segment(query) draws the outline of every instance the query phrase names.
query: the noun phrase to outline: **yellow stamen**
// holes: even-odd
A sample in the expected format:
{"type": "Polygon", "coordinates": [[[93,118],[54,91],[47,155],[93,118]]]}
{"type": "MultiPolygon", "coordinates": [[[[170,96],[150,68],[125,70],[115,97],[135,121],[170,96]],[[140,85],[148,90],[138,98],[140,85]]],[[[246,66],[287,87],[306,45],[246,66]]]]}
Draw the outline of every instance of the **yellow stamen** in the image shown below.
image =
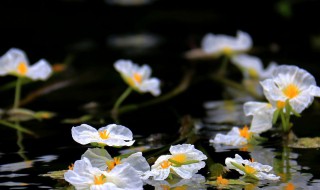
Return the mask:
{"type": "Polygon", "coordinates": [[[111,133],[106,130],[102,130],[104,131],[99,131],[99,134],[102,139],[108,139],[110,134],[111,133]]]}
{"type": "Polygon", "coordinates": [[[164,161],[160,164],[161,168],[165,169],[169,167],[170,165],[171,167],[171,162],[166,160],[164,161]]]}
{"type": "Polygon", "coordinates": [[[280,109],[284,108],[285,106],[285,102],[281,101],[277,101],[276,104],[277,108],[280,109]]]}
{"type": "Polygon", "coordinates": [[[121,164],[121,158],[117,157],[114,157],[113,161],[106,161],[106,163],[108,167],[108,172],[109,172],[117,165],[121,164]]]}
{"type": "Polygon", "coordinates": [[[246,139],[250,139],[252,132],[249,132],[249,130],[248,126],[244,126],[244,128],[243,129],[239,129],[240,136],[246,138],[246,139]]]}
{"type": "Polygon", "coordinates": [[[290,182],[285,186],[284,190],[294,190],[295,188],[294,184],[290,182]]]}
{"type": "Polygon", "coordinates": [[[295,84],[289,84],[288,86],[283,89],[283,92],[285,95],[286,96],[290,99],[291,99],[297,96],[297,94],[298,96],[300,92],[298,88],[295,84]]]}
{"type": "Polygon", "coordinates": [[[251,68],[249,68],[248,71],[249,76],[253,78],[259,78],[259,74],[258,73],[255,69],[251,68]]]}
{"type": "Polygon", "coordinates": [[[23,75],[23,76],[27,73],[28,69],[28,68],[25,62],[20,62],[17,68],[17,71],[19,75],[23,75]]]}
{"type": "Polygon", "coordinates": [[[184,154],[177,154],[173,156],[172,155],[171,159],[182,164],[182,163],[186,162],[187,158],[188,157],[184,154]]]}
{"type": "Polygon", "coordinates": [[[68,170],[73,170],[74,166],[73,162],[72,164],[68,166],[68,170]]]}
{"type": "Polygon", "coordinates": [[[133,75],[133,79],[140,84],[142,82],[142,78],[141,74],[137,73],[134,73],[133,75]]]}
{"type": "Polygon", "coordinates": [[[226,179],[224,179],[221,175],[219,176],[218,176],[216,180],[217,184],[222,185],[228,185],[229,181],[226,179]]]}
{"type": "Polygon", "coordinates": [[[252,167],[248,165],[245,165],[245,172],[249,174],[253,174],[256,173],[256,170],[252,167]]]}
{"type": "Polygon", "coordinates": [[[222,52],[226,55],[231,55],[232,53],[232,49],[229,47],[224,47],[222,50],[222,52]]]}
{"type": "Polygon", "coordinates": [[[106,181],[106,177],[103,175],[99,175],[101,176],[94,176],[94,184],[97,185],[101,185],[105,183],[106,181]]]}

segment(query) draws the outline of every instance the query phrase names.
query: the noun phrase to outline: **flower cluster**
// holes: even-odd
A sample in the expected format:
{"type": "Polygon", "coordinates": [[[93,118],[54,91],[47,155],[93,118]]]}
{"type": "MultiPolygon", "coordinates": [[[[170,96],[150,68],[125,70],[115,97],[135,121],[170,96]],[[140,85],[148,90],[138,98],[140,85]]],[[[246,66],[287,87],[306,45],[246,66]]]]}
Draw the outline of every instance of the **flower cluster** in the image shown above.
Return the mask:
{"type": "Polygon", "coordinates": [[[142,189],[143,181],[148,181],[149,184],[158,184],[152,180],[161,181],[175,176],[181,179],[190,179],[198,176],[195,174],[202,168],[206,166],[204,160],[208,158],[200,151],[195,149],[193,145],[187,144],[176,145],[170,147],[170,151],[171,155],[164,155],[160,156],[151,168],[145,158],[143,157],[141,152],[137,152],[132,154],[126,154],[112,157],[104,147],[107,146],[131,146],[134,142],[132,132],[127,128],[123,126],[114,124],[110,124],[97,130],[86,124],[71,128],[73,140],[83,145],[90,144],[96,145],[100,148],[88,148],[86,152],[81,156],[81,159],[75,162],[64,175],[64,179],[74,186],[77,189],[138,189],[142,189]]]}

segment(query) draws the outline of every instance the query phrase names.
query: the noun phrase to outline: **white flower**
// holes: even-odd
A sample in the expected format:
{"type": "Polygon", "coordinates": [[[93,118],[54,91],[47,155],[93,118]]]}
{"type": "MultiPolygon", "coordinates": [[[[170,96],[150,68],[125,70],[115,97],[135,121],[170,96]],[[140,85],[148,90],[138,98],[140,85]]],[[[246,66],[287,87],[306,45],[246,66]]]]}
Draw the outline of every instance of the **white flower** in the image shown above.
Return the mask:
{"type": "Polygon", "coordinates": [[[248,160],[244,160],[240,155],[236,154],[235,157],[236,158],[229,158],[231,157],[226,158],[225,163],[228,169],[233,169],[237,170],[240,174],[244,175],[248,175],[257,179],[262,180],[266,180],[264,179],[271,180],[278,180],[281,178],[280,177],[273,174],[269,174],[269,173],[272,169],[272,167],[268,165],[264,165],[260,163],[248,160]]]}
{"type": "Polygon", "coordinates": [[[0,59],[0,76],[9,75],[14,75],[20,77],[27,77],[32,79],[33,80],[45,80],[49,77],[52,72],[52,68],[46,60],[42,59],[35,63],[34,65],[30,66],[27,57],[24,52],[25,51],[19,50],[21,49],[12,48],[3,55],[0,59]]]}
{"type": "Polygon", "coordinates": [[[98,143],[103,145],[114,146],[131,146],[134,142],[132,132],[127,128],[123,126],[114,124],[110,124],[97,130],[94,128],[86,124],[82,124],[82,125],[76,127],[72,127],[72,136],[75,141],[83,145],[91,143],[98,143]]]}
{"type": "Polygon", "coordinates": [[[216,135],[214,139],[210,139],[210,143],[219,144],[229,145],[234,146],[246,145],[250,139],[253,134],[253,132],[249,130],[249,128],[245,126],[243,129],[241,129],[237,127],[233,127],[227,134],[223,134],[219,133],[216,135]]]}
{"type": "Polygon", "coordinates": [[[74,165],[72,170],[68,170],[64,175],[64,179],[74,186],[78,190],[124,190],[122,189],[129,190],[133,189],[136,190],[142,190],[143,183],[135,171],[129,164],[124,164],[116,166],[112,171],[108,172],[99,170],[98,168],[92,167],[91,162],[86,158],[80,159],[82,160],[77,160],[74,165]]]}
{"type": "Polygon", "coordinates": [[[264,93],[269,102],[275,105],[280,102],[285,102],[288,100],[292,108],[298,113],[300,113],[306,108],[313,102],[314,96],[320,97],[320,88],[316,86],[316,82],[313,76],[305,70],[295,66],[282,65],[277,68],[273,73],[272,79],[267,79],[261,82],[261,84],[264,90],[264,93]]]}
{"type": "Polygon", "coordinates": [[[160,90],[160,80],[156,78],[150,78],[151,74],[151,68],[147,65],[143,65],[140,67],[136,64],[134,63],[130,60],[119,60],[114,63],[114,65],[115,69],[119,72],[126,83],[134,89],[139,92],[149,92],[153,95],[156,96],[160,95],[161,91],[160,90]]]}
{"type": "Polygon", "coordinates": [[[183,144],[179,145],[171,146],[169,152],[170,150],[171,155],[163,155],[159,157],[151,168],[151,172],[146,172],[144,179],[146,179],[151,176],[152,176],[154,180],[163,180],[167,178],[171,172],[176,175],[184,179],[189,179],[193,177],[201,168],[205,167],[205,162],[201,161],[207,159],[206,155],[205,155],[200,151],[194,148],[194,146],[189,144],[183,144]]]}
{"type": "Polygon", "coordinates": [[[277,64],[273,62],[270,63],[266,69],[264,69],[262,61],[257,57],[248,55],[246,54],[239,54],[241,55],[236,55],[232,57],[231,61],[243,72],[244,78],[250,78],[263,79],[270,78],[273,71],[277,68],[277,64]]]}
{"type": "Polygon", "coordinates": [[[253,116],[250,127],[250,131],[254,132],[259,134],[268,130],[272,128],[272,123],[274,111],[276,110],[270,103],[258,102],[246,102],[243,106],[243,108],[245,115],[250,116],[250,115],[253,116]]]}
{"type": "Polygon", "coordinates": [[[217,35],[210,33],[205,35],[202,41],[202,48],[206,53],[211,54],[222,55],[220,54],[231,55],[237,53],[248,51],[252,46],[252,40],[249,34],[246,33],[241,31],[237,31],[237,37],[228,36],[223,34],[217,35]]]}
{"type": "Polygon", "coordinates": [[[129,157],[125,158],[116,157],[112,158],[108,152],[104,149],[98,148],[89,149],[82,155],[82,158],[85,157],[89,159],[92,165],[93,166],[99,168],[99,169],[104,171],[105,170],[111,171],[116,166],[120,164],[128,163],[132,168],[136,170],[136,171],[140,176],[144,173],[150,170],[150,167],[148,163],[144,157],[143,157],[141,152],[138,152],[130,155],[129,157]]]}

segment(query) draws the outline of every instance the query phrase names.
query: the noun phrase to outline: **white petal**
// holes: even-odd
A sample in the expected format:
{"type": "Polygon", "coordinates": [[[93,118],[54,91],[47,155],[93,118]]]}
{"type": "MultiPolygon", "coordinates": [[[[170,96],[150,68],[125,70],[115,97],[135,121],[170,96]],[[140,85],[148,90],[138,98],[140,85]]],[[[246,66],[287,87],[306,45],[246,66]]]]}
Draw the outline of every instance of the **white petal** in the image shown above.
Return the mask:
{"type": "Polygon", "coordinates": [[[156,78],[153,78],[146,80],[141,83],[141,85],[137,86],[142,92],[149,92],[153,95],[156,96],[160,95],[161,92],[160,87],[160,80],[156,78]]]}
{"type": "Polygon", "coordinates": [[[245,78],[252,77],[251,75],[250,77],[250,70],[252,70],[256,72],[257,76],[253,76],[255,77],[259,77],[260,78],[263,73],[263,66],[262,62],[258,57],[252,56],[245,54],[239,54],[241,55],[236,55],[232,57],[231,61],[243,71],[244,75],[245,78]]]}
{"type": "Polygon", "coordinates": [[[113,159],[110,155],[105,149],[101,148],[89,148],[81,157],[81,158],[85,157],[89,159],[92,165],[93,166],[99,168],[101,170],[106,170],[107,167],[106,162],[106,161],[110,160],[114,160],[113,159]]]}
{"type": "Polygon", "coordinates": [[[110,137],[125,140],[131,140],[133,139],[133,135],[131,131],[131,130],[124,126],[115,124],[110,124],[104,127],[102,127],[97,131],[102,131],[106,130],[110,133],[110,137]]]}
{"type": "Polygon", "coordinates": [[[209,141],[216,144],[222,144],[234,146],[244,145],[248,143],[247,139],[242,137],[238,135],[237,136],[233,135],[226,135],[218,133],[213,140],[209,141]]]}
{"type": "Polygon", "coordinates": [[[127,189],[142,190],[143,183],[136,171],[128,164],[127,163],[123,163],[114,167],[111,171],[112,172],[107,173],[106,179],[107,177],[107,182],[111,182],[115,184],[117,187],[127,189]]]}
{"type": "Polygon", "coordinates": [[[41,60],[34,64],[35,65],[30,66],[26,74],[26,76],[34,80],[46,80],[51,75],[52,71],[52,69],[50,65],[46,60],[42,59],[41,60]]]}
{"type": "Polygon", "coordinates": [[[143,157],[141,152],[138,152],[131,155],[127,158],[125,158],[122,160],[120,160],[124,163],[129,163],[131,167],[132,167],[136,170],[139,175],[141,175],[146,172],[150,170],[150,167],[148,163],[144,157],[143,157]]]}
{"type": "Polygon", "coordinates": [[[130,75],[132,67],[133,67],[133,65],[132,61],[128,60],[117,60],[114,64],[115,69],[123,75],[128,76],[130,75]]]}
{"type": "Polygon", "coordinates": [[[92,185],[90,188],[90,190],[123,190],[123,188],[120,188],[115,185],[115,184],[107,182],[108,183],[105,183],[101,185],[92,185]]]}
{"type": "Polygon", "coordinates": [[[84,145],[92,142],[96,142],[93,140],[97,139],[98,133],[98,131],[94,128],[86,124],[82,124],[82,125],[76,127],[72,127],[71,132],[72,130],[72,136],[75,141],[79,143],[84,145]]]}
{"type": "Polygon", "coordinates": [[[163,169],[151,170],[152,175],[154,180],[164,180],[168,178],[166,177],[168,177],[170,173],[170,168],[172,167],[167,167],[169,168],[163,169]]]}
{"type": "Polygon", "coordinates": [[[250,116],[248,115],[253,115],[259,111],[267,108],[271,106],[269,103],[261,102],[246,102],[243,106],[244,111],[245,115],[250,116]]]}
{"type": "Polygon", "coordinates": [[[189,161],[190,160],[203,160],[207,159],[207,156],[205,155],[200,151],[194,148],[194,145],[188,144],[183,144],[179,145],[175,145],[170,147],[170,150],[169,150],[172,155],[177,154],[186,154],[189,161]]]}
{"type": "Polygon", "coordinates": [[[311,85],[309,89],[309,92],[311,96],[313,96],[320,97],[320,88],[318,86],[312,85],[311,85]]]}
{"type": "Polygon", "coordinates": [[[181,167],[171,167],[174,172],[182,178],[184,179],[188,179],[192,178],[193,174],[192,170],[187,170],[181,167]]]}
{"type": "Polygon", "coordinates": [[[15,73],[18,65],[19,63],[24,62],[28,67],[29,63],[29,62],[25,53],[25,52],[19,49],[15,48],[12,48],[6,52],[0,59],[0,76],[2,76],[11,73],[15,73]]]}
{"type": "Polygon", "coordinates": [[[257,172],[259,173],[255,174],[260,180],[279,180],[280,178],[280,176],[277,176],[273,174],[269,174],[262,172],[257,172]]]}

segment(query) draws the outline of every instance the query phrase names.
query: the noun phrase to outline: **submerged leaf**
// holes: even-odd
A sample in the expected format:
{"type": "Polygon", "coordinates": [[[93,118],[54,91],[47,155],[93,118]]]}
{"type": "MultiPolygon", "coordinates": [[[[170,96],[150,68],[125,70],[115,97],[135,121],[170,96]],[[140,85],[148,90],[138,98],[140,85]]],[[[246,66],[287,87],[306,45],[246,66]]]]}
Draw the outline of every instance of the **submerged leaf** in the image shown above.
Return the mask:
{"type": "Polygon", "coordinates": [[[58,171],[51,171],[46,174],[41,174],[40,176],[46,177],[50,177],[54,179],[64,179],[64,173],[68,170],[60,170],[58,171]]]}
{"type": "Polygon", "coordinates": [[[77,124],[86,122],[92,119],[93,116],[91,115],[84,115],[78,118],[68,118],[63,120],[62,123],[71,124],[77,124]]]}
{"type": "Polygon", "coordinates": [[[209,166],[210,174],[210,178],[214,178],[214,179],[218,177],[219,176],[224,175],[222,174],[226,173],[226,171],[225,167],[221,164],[220,163],[217,163],[213,164],[209,166]]]}
{"type": "Polygon", "coordinates": [[[315,137],[313,138],[299,138],[297,141],[290,144],[289,143],[289,147],[296,148],[320,148],[320,137],[315,137]]]}

